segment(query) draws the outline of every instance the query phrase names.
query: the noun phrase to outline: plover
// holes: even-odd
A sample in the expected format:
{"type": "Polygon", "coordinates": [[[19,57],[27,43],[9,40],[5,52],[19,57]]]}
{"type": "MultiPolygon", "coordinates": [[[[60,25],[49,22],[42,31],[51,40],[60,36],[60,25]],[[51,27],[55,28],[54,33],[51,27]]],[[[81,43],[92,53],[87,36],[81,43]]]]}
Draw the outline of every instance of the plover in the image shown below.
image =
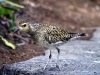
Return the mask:
{"type": "Polygon", "coordinates": [[[59,59],[60,49],[57,47],[68,42],[69,40],[83,36],[87,36],[86,35],[85,33],[79,33],[67,32],[67,31],[62,29],[59,27],[52,25],[47,24],[35,23],[31,23],[31,21],[27,20],[23,20],[19,22],[18,28],[19,30],[27,33],[30,34],[30,35],[32,38],[34,42],[35,45],[36,43],[36,45],[44,47],[49,48],[50,52],[49,59],[45,66],[44,65],[44,70],[46,68],[52,56],[51,51],[52,48],[56,48],[58,52],[57,62],[56,67],[59,68],[59,64],[57,63],[59,63],[59,59]]]}

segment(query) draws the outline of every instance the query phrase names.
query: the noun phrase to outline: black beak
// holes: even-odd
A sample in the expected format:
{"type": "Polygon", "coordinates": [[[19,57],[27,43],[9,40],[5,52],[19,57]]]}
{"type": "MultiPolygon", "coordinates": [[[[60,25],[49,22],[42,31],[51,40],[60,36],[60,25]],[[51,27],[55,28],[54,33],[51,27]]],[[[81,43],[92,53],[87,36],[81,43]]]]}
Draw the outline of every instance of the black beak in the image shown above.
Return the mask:
{"type": "Polygon", "coordinates": [[[19,31],[21,29],[15,29],[14,32],[15,33],[19,31]]]}

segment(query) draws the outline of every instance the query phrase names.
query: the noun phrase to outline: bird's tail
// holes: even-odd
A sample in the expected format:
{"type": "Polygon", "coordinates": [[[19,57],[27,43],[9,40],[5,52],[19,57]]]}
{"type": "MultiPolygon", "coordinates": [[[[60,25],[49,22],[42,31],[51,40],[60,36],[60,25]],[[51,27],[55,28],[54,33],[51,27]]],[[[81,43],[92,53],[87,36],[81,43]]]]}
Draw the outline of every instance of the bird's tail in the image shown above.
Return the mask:
{"type": "Polygon", "coordinates": [[[82,37],[83,36],[88,36],[84,33],[77,33],[79,34],[77,35],[82,37]]]}
{"type": "Polygon", "coordinates": [[[70,35],[70,40],[72,40],[80,37],[87,36],[87,34],[85,33],[69,33],[70,35]]]}

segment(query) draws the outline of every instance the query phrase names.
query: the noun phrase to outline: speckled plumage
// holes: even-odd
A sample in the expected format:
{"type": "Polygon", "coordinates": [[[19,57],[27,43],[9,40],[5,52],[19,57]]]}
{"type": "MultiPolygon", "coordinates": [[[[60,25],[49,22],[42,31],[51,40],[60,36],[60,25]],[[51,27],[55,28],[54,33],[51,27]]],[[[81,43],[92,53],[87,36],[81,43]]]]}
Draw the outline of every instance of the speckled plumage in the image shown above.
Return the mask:
{"type": "MultiPolygon", "coordinates": [[[[82,34],[76,33],[70,33],[58,27],[52,25],[46,24],[36,23],[32,24],[30,21],[26,21],[24,20],[20,22],[18,26],[19,26],[20,31],[23,31],[29,33],[34,41],[36,45],[37,45],[49,48],[55,47],[58,51],[58,56],[60,52],[60,48],[59,50],[58,46],[63,44],[69,41],[70,39],[81,36],[85,36],[85,33],[80,33],[82,34]]],[[[51,60],[51,50],[50,53],[49,57],[51,60]]],[[[59,57],[58,58],[59,60],[59,57]]]]}
{"type": "MultiPolygon", "coordinates": [[[[71,36],[65,31],[60,28],[59,28],[55,26],[44,24],[39,24],[39,25],[36,31],[32,33],[36,34],[34,35],[33,35],[30,33],[33,37],[35,39],[35,43],[38,45],[43,46],[48,48],[52,46],[56,46],[59,44],[55,44],[60,41],[67,42],[68,40],[71,36]]],[[[33,24],[33,26],[34,26],[34,25],[33,24]]]]}
{"type": "Polygon", "coordinates": [[[52,46],[58,46],[62,44],[67,42],[68,41],[72,38],[80,34],[74,33],[69,33],[66,31],[58,27],[52,25],[37,23],[31,24],[31,23],[27,21],[25,22],[26,21],[22,21],[19,23],[19,27],[21,31],[24,31],[30,34],[33,39],[35,43],[36,44],[40,46],[43,46],[48,48],[52,46]],[[26,25],[30,26],[25,28],[23,24],[28,24],[26,25]],[[30,29],[27,29],[28,28],[30,29]],[[28,30],[25,30],[26,29],[28,30]]]}

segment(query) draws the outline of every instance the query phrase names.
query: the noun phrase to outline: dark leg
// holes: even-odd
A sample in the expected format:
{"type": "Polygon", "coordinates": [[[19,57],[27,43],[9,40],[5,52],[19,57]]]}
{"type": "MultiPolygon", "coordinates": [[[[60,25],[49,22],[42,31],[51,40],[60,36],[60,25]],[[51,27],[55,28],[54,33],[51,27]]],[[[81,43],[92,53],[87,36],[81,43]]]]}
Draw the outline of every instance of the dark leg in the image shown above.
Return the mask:
{"type": "Polygon", "coordinates": [[[51,51],[50,49],[50,52],[49,59],[44,68],[44,70],[45,70],[50,61],[52,56],[51,51]]]}
{"type": "Polygon", "coordinates": [[[57,46],[56,48],[58,52],[57,61],[56,66],[59,70],[59,60],[60,50],[57,46]]]}

